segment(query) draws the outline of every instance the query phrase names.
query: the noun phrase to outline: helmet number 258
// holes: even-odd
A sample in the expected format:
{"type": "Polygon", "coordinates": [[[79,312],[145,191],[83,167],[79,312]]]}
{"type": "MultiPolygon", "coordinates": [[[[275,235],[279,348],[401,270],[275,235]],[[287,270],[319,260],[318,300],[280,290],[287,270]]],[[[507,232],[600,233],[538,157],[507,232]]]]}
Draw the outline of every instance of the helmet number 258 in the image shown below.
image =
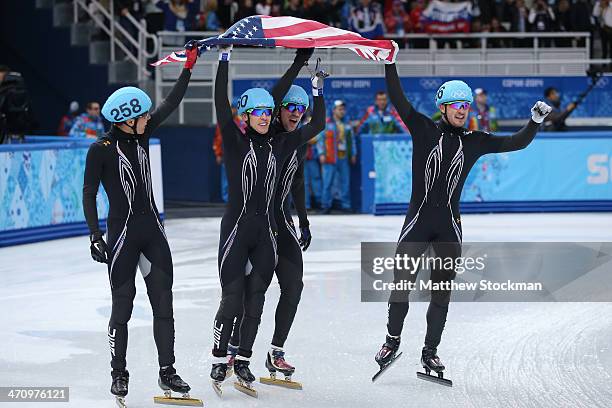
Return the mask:
{"type": "Polygon", "coordinates": [[[121,122],[133,118],[133,114],[138,113],[142,110],[142,108],[138,100],[135,98],[129,101],[129,107],[127,102],[122,104],[117,108],[111,109],[111,114],[116,122],[121,122]]]}

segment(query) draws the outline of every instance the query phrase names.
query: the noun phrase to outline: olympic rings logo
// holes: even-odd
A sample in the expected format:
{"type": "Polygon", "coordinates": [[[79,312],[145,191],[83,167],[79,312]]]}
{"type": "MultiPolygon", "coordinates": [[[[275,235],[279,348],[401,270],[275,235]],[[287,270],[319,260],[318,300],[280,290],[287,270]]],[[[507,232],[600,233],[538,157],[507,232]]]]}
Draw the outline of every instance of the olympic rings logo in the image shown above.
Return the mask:
{"type": "Polygon", "coordinates": [[[433,78],[422,78],[419,82],[421,87],[425,89],[437,89],[439,86],[441,81],[437,79],[433,78]]]}
{"type": "Polygon", "coordinates": [[[270,80],[256,80],[251,82],[253,88],[260,88],[269,89],[273,88],[274,84],[274,82],[270,80]]]}

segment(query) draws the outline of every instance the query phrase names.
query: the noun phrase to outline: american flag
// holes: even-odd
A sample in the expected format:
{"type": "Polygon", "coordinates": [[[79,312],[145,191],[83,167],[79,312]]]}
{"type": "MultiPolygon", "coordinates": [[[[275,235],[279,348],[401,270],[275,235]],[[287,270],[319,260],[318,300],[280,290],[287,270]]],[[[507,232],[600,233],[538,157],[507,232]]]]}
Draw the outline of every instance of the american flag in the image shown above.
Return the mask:
{"type": "MultiPolygon", "coordinates": [[[[200,51],[209,50],[218,45],[239,45],[273,47],[300,48],[342,48],[349,49],[363,58],[377,61],[394,62],[398,51],[395,43],[389,40],[373,40],[367,39],[356,33],[336,28],[314,21],[291,17],[250,16],[242,19],[237,22],[224,33],[218,36],[198,41],[200,51]]],[[[156,66],[164,65],[175,62],[184,62],[186,58],[184,51],[176,51],[151,65],[156,66]]]]}

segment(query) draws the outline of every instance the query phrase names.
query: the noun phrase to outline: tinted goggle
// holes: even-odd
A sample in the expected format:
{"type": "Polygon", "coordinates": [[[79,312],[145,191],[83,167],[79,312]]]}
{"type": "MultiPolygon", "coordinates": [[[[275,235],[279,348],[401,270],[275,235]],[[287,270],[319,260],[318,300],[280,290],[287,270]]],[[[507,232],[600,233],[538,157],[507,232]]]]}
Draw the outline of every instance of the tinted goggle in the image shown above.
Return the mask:
{"type": "Polygon", "coordinates": [[[456,102],[447,104],[445,105],[453,108],[454,109],[459,110],[463,109],[464,110],[469,110],[470,106],[470,103],[468,102],[456,102]]]}
{"type": "Polygon", "coordinates": [[[263,116],[264,114],[267,116],[271,116],[272,114],[272,109],[270,108],[253,108],[255,109],[251,109],[247,110],[247,113],[257,117],[263,116]]]}
{"type": "Polygon", "coordinates": [[[282,106],[290,112],[292,113],[295,111],[297,111],[299,113],[304,113],[306,110],[306,106],[300,104],[290,103],[286,103],[282,105],[282,106]]]}

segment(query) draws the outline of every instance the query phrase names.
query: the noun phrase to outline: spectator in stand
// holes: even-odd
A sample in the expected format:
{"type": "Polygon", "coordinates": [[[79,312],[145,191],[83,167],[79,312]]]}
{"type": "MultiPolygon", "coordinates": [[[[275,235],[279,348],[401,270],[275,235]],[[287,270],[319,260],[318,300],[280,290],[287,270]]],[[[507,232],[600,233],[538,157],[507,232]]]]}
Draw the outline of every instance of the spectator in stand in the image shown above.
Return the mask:
{"type": "Polygon", "coordinates": [[[504,0],[503,4],[500,5],[500,21],[507,29],[511,28],[515,12],[516,7],[515,0],[504,0]]]}
{"type": "Polygon", "coordinates": [[[604,59],[612,57],[612,9],[609,0],[601,0],[596,2],[593,11],[593,15],[597,20],[601,39],[602,57],[604,59]]]}
{"type": "Polygon", "coordinates": [[[240,0],[238,10],[234,18],[234,22],[238,21],[246,17],[248,17],[256,14],[254,5],[253,4],[253,0],[240,0]]]}
{"type": "MultiPolygon", "coordinates": [[[[144,8],[141,0],[118,0],[114,3],[115,7],[115,11],[119,16],[119,23],[122,28],[126,30],[129,35],[135,40],[138,41],[138,28],[128,19],[128,15],[130,15],[139,22],[144,16],[144,8]]],[[[129,41],[126,44],[131,53],[135,55],[137,51],[136,47],[129,41]]]]}
{"type": "Polygon", "coordinates": [[[576,107],[575,103],[569,103],[564,111],[561,110],[561,100],[560,95],[557,89],[553,87],[550,87],[545,90],[544,95],[546,99],[546,103],[553,108],[550,114],[546,118],[543,124],[542,130],[549,131],[564,131],[568,129],[564,121],[576,107]]]}
{"type": "MultiPolygon", "coordinates": [[[[308,209],[320,208],[322,189],[321,166],[319,159],[319,155],[316,147],[320,136],[318,135],[307,143],[307,148],[304,163],[304,175],[305,197],[305,204],[308,209]]],[[[311,119],[312,112],[307,109],[301,122],[304,124],[308,123],[311,119]]]]}
{"type": "Polygon", "coordinates": [[[71,101],[69,108],[69,112],[61,118],[58,128],[57,133],[58,136],[67,136],[72,128],[76,119],[79,114],[79,105],[77,101],[71,101]]]}
{"type": "MultiPolygon", "coordinates": [[[[528,18],[531,27],[531,31],[543,33],[553,32],[555,27],[555,15],[553,11],[549,6],[546,0],[536,0],[530,11],[528,18]]],[[[550,39],[539,39],[539,45],[547,47],[550,46],[550,39]]]]}
{"type": "Polygon", "coordinates": [[[314,0],[309,7],[305,8],[304,14],[306,19],[313,20],[325,24],[329,25],[331,21],[331,11],[325,0],[314,0]]]}
{"type": "Polygon", "coordinates": [[[104,127],[102,119],[100,115],[100,104],[97,102],[89,102],[86,107],[86,112],[80,115],[76,118],[72,127],[69,132],[70,137],[92,138],[96,139],[104,134],[104,127]]]}
{"type": "Polygon", "coordinates": [[[473,2],[477,5],[480,12],[479,17],[483,25],[487,25],[491,23],[492,18],[497,17],[497,5],[495,0],[477,0],[473,2]]]}
{"type": "MultiPolygon", "coordinates": [[[[425,7],[425,0],[414,0],[410,2],[410,9],[409,14],[411,22],[412,32],[415,33],[423,33],[424,31],[423,26],[421,22],[421,15],[425,7]]],[[[427,39],[414,39],[408,41],[408,48],[429,48],[429,43],[427,39]]]]}
{"type": "Polygon", "coordinates": [[[373,106],[368,107],[365,114],[360,121],[357,130],[357,134],[379,134],[408,133],[408,130],[400,118],[394,107],[389,104],[387,94],[383,91],[378,91],[375,96],[375,102],[373,106]]]}
{"type": "Polygon", "coordinates": [[[374,39],[382,37],[384,34],[383,20],[382,16],[381,7],[379,3],[372,2],[371,0],[359,0],[359,4],[351,8],[349,22],[350,30],[358,33],[364,37],[370,39],[374,39]]]}
{"type": "Polygon", "coordinates": [[[322,169],[323,180],[322,201],[321,205],[323,215],[331,212],[333,198],[332,191],[335,184],[338,188],[341,210],[347,212],[352,212],[350,194],[350,165],[356,164],[357,156],[356,143],[349,123],[345,119],[346,109],[343,100],[335,100],[332,112],[332,118],[328,118],[325,130],[319,136],[317,148],[322,169]]]}
{"type": "MultiPolygon", "coordinates": [[[[402,36],[412,31],[410,15],[407,13],[401,0],[394,0],[391,7],[385,12],[384,20],[387,34],[402,36]]],[[[405,40],[397,40],[401,48],[405,44],[405,40]]]]}
{"type": "MultiPolygon", "coordinates": [[[[570,8],[572,30],[576,32],[589,32],[591,40],[590,43],[590,52],[593,56],[593,49],[594,41],[592,40],[592,36],[594,28],[592,13],[591,12],[592,8],[590,0],[574,0],[574,1],[570,8]]],[[[578,46],[583,47],[586,39],[583,38],[578,41],[578,46]]]]}
{"type": "MultiPolygon", "coordinates": [[[[502,38],[492,38],[487,40],[487,47],[492,48],[504,48],[509,46],[509,42],[508,39],[502,38]]],[[[507,31],[501,24],[499,20],[495,17],[493,17],[490,22],[488,28],[488,32],[495,33],[506,33],[507,31]]]]}
{"type": "MultiPolygon", "coordinates": [[[[529,11],[525,5],[525,0],[515,0],[515,6],[512,11],[511,30],[509,31],[516,32],[525,32],[529,31],[529,11]]],[[[532,43],[530,39],[521,38],[517,38],[514,43],[514,47],[531,47],[532,43]]]]}
{"type": "Polygon", "coordinates": [[[283,15],[288,16],[290,16],[298,18],[304,18],[304,11],[301,4],[301,0],[289,0],[283,12],[283,15]]]}
{"type": "Polygon", "coordinates": [[[218,4],[217,0],[206,0],[206,3],[204,7],[204,11],[198,15],[197,20],[197,26],[198,30],[205,31],[219,31],[221,28],[220,20],[217,14],[218,4]]]}
{"type": "Polygon", "coordinates": [[[169,31],[186,31],[192,28],[192,22],[196,12],[194,0],[168,0],[170,1],[159,0],[154,4],[164,12],[164,30],[169,31]]]}
{"type": "Polygon", "coordinates": [[[487,103],[487,94],[485,90],[480,87],[473,92],[476,96],[475,100],[475,104],[471,106],[469,116],[469,122],[468,126],[469,130],[478,130],[486,132],[494,132],[498,130],[496,109],[487,103]]]}
{"type": "MultiPolygon", "coordinates": [[[[556,31],[561,32],[572,32],[570,9],[570,0],[557,0],[555,12],[556,20],[556,31]]],[[[571,38],[558,38],[554,41],[556,46],[561,47],[571,47],[571,38]]]]}
{"type": "MultiPolygon", "coordinates": [[[[227,202],[228,198],[228,187],[227,176],[223,160],[223,148],[221,132],[219,126],[217,125],[213,141],[213,151],[215,155],[217,165],[220,165],[221,175],[221,197],[224,202],[227,202]]],[[[244,132],[246,125],[242,118],[237,113],[236,102],[232,106],[232,112],[234,119],[235,124],[237,125],[240,130],[244,132]]]]}
{"type": "MultiPolygon", "coordinates": [[[[473,18],[470,25],[470,33],[479,33],[483,32],[482,21],[478,18],[473,18]]],[[[481,47],[481,38],[473,38],[471,39],[467,39],[463,41],[464,47],[479,48],[481,47]]]]}
{"type": "Polygon", "coordinates": [[[261,15],[270,16],[272,12],[272,0],[261,0],[257,2],[255,7],[255,11],[257,15],[261,15]]]}

